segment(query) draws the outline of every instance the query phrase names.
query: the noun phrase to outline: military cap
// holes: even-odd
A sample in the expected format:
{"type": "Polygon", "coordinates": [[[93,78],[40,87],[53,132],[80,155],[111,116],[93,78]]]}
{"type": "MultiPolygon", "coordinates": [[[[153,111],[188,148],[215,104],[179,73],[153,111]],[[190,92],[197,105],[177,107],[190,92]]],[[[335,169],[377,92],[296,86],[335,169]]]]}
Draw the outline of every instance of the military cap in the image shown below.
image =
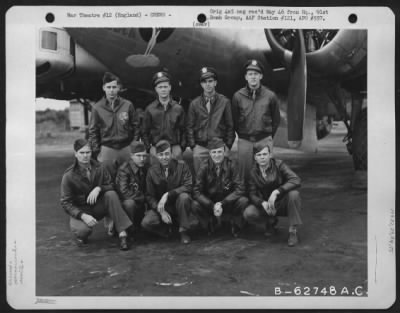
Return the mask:
{"type": "Polygon", "coordinates": [[[209,141],[207,147],[207,149],[211,150],[218,149],[222,147],[225,147],[225,144],[222,139],[215,137],[209,141]]]}
{"type": "Polygon", "coordinates": [[[73,147],[76,152],[80,150],[82,148],[87,145],[89,145],[90,148],[89,142],[85,139],[81,138],[76,140],[75,141],[73,145],[73,147]]]}
{"type": "Polygon", "coordinates": [[[132,141],[130,145],[130,150],[132,154],[134,154],[142,152],[146,152],[146,148],[143,142],[136,141],[132,141]]]}
{"type": "Polygon", "coordinates": [[[200,81],[202,81],[209,78],[215,78],[213,79],[217,80],[217,73],[215,69],[211,67],[202,67],[200,71],[200,81]]]}
{"type": "Polygon", "coordinates": [[[115,75],[109,72],[105,72],[103,76],[103,85],[113,81],[117,81],[118,84],[122,83],[121,82],[118,76],[115,75]]]}
{"type": "Polygon", "coordinates": [[[246,73],[248,70],[253,70],[259,72],[261,74],[265,73],[264,72],[264,68],[262,64],[257,60],[253,59],[251,59],[247,61],[244,66],[244,67],[246,73]]]}
{"type": "Polygon", "coordinates": [[[169,74],[168,73],[164,71],[160,71],[160,72],[155,73],[152,79],[153,85],[153,87],[156,87],[159,83],[164,82],[170,82],[171,78],[169,74]]]}
{"type": "Polygon", "coordinates": [[[253,145],[253,154],[259,153],[261,151],[265,148],[268,147],[268,149],[270,153],[272,152],[272,148],[271,145],[265,142],[258,142],[253,145]]]}
{"type": "Polygon", "coordinates": [[[156,151],[156,153],[159,153],[164,151],[168,149],[169,147],[170,149],[170,143],[166,140],[161,140],[155,145],[156,151]]]}

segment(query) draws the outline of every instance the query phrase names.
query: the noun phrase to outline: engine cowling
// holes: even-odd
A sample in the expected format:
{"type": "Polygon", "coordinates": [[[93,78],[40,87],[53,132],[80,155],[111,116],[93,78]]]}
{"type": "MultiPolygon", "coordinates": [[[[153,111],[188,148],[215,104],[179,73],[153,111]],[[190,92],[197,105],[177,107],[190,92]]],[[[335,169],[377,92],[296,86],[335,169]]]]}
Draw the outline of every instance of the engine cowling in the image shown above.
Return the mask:
{"type": "Polygon", "coordinates": [[[75,66],[75,46],[73,40],[64,29],[56,28],[40,28],[38,35],[38,45],[36,48],[36,79],[39,84],[61,79],[65,78],[74,72],[75,66]]]}
{"type": "MultiPolygon", "coordinates": [[[[307,67],[309,75],[313,77],[331,77],[346,79],[359,76],[365,73],[367,57],[367,30],[344,29],[338,30],[319,30],[311,29],[303,31],[306,50],[307,67]]],[[[291,50],[294,44],[295,30],[287,29],[265,29],[265,34],[267,39],[274,54],[278,56],[286,67],[290,65],[292,54],[291,50]]]]}

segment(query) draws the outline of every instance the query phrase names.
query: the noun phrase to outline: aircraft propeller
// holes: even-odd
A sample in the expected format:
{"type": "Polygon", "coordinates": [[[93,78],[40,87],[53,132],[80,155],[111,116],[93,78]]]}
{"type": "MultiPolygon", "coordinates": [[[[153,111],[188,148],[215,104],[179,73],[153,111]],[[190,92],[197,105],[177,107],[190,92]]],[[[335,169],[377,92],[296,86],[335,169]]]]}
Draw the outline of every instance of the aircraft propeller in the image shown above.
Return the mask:
{"type": "Polygon", "coordinates": [[[290,80],[288,92],[287,121],[288,119],[288,143],[291,148],[300,148],[303,138],[303,127],[305,114],[306,102],[307,77],[306,54],[304,38],[302,30],[297,30],[296,32],[294,46],[289,68],[290,70],[290,80]]]}

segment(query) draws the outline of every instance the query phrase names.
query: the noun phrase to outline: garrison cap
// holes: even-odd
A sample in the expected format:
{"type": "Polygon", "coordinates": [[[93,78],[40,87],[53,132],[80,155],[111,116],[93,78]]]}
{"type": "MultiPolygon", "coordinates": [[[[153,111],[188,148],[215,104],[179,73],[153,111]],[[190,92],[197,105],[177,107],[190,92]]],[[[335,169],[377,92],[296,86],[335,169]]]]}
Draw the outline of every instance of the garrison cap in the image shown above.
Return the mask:
{"type": "Polygon", "coordinates": [[[159,153],[164,151],[171,147],[169,142],[166,140],[161,140],[155,145],[156,151],[156,153],[159,153]]]}
{"type": "Polygon", "coordinates": [[[155,73],[152,79],[153,87],[156,87],[159,83],[164,82],[170,82],[171,78],[169,74],[168,73],[164,71],[160,71],[160,72],[155,73]]]}
{"type": "Polygon", "coordinates": [[[215,137],[209,141],[207,147],[207,149],[211,150],[218,149],[222,147],[225,147],[225,144],[222,139],[215,137]]]}
{"type": "Polygon", "coordinates": [[[76,152],[80,150],[82,148],[87,145],[89,145],[90,149],[92,147],[90,146],[88,141],[85,139],[81,138],[76,140],[75,141],[73,145],[73,147],[76,152]]]}
{"type": "Polygon", "coordinates": [[[130,150],[132,154],[134,154],[142,152],[146,152],[146,148],[144,144],[142,142],[136,141],[132,141],[130,145],[130,150]]]}
{"type": "Polygon", "coordinates": [[[258,60],[254,59],[251,59],[247,61],[244,66],[245,72],[246,72],[249,70],[253,70],[258,72],[261,74],[265,73],[264,72],[264,68],[263,66],[258,60]]]}
{"type": "Polygon", "coordinates": [[[265,148],[268,147],[268,149],[270,153],[272,152],[272,148],[271,145],[265,142],[258,142],[253,145],[253,152],[254,156],[255,154],[260,152],[261,151],[265,148]]]}
{"type": "Polygon", "coordinates": [[[103,85],[110,82],[115,81],[117,81],[118,84],[122,83],[121,82],[118,76],[115,75],[109,72],[105,72],[103,76],[103,85]]]}
{"type": "Polygon", "coordinates": [[[211,67],[202,67],[200,71],[200,81],[202,81],[204,80],[212,77],[213,78],[216,80],[217,80],[217,73],[215,69],[211,67]]]}

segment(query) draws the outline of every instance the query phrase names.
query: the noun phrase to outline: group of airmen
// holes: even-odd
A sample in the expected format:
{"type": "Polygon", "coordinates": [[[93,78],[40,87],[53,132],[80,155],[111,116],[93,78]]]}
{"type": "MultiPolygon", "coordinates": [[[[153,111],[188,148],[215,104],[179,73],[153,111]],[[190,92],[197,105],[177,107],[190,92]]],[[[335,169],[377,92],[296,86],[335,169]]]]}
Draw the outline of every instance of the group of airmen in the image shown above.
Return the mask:
{"type": "Polygon", "coordinates": [[[136,231],[140,229],[168,238],[174,230],[179,231],[181,243],[186,244],[191,242],[190,231],[202,229],[210,235],[224,223],[229,223],[232,235],[237,238],[245,225],[261,223],[265,224],[265,236],[276,234],[277,216],[288,216],[289,224],[288,246],[294,246],[298,243],[297,226],[302,224],[300,213],[301,201],[299,193],[300,179],[284,162],[273,157],[273,139],[280,122],[279,104],[276,95],[260,83],[264,72],[262,64],[255,59],[246,61],[244,68],[246,86],[235,93],[231,101],[216,90],[218,80],[217,71],[210,67],[200,68],[199,79],[203,92],[191,102],[187,112],[171,96],[171,77],[167,71],[156,72],[152,81],[158,99],[147,105],[141,123],[132,103],[120,96],[121,82],[117,76],[107,72],[103,76],[103,89],[105,96],[92,107],[88,139],[78,139],[74,142],[75,162],[64,173],[61,184],[61,205],[70,217],[70,228],[79,247],[86,245],[94,226],[102,219],[108,234],[118,236],[120,250],[128,250],[136,231]],[[183,161],[183,153],[188,146],[193,152],[193,170],[183,161]],[[236,161],[230,158],[230,151],[235,139],[235,131],[238,137],[238,156],[236,161]]]}

